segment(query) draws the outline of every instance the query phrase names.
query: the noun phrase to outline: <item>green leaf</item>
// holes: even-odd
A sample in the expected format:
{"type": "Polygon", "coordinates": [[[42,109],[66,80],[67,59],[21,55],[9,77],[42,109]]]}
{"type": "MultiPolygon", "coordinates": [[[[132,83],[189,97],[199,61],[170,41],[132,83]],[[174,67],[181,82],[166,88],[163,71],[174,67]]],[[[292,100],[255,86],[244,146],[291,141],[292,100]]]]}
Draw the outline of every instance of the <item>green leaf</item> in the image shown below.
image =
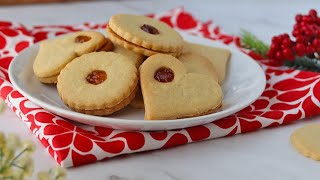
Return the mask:
{"type": "Polygon", "coordinates": [[[299,57],[294,60],[296,61],[285,61],[284,65],[295,69],[303,70],[307,71],[320,72],[320,60],[315,58],[310,58],[306,56],[302,56],[304,57],[299,57]]]}
{"type": "Polygon", "coordinates": [[[256,36],[249,32],[245,30],[241,30],[241,46],[247,49],[251,50],[256,53],[263,56],[263,57],[267,58],[267,53],[269,49],[269,46],[261,40],[256,37],[256,36]]]}

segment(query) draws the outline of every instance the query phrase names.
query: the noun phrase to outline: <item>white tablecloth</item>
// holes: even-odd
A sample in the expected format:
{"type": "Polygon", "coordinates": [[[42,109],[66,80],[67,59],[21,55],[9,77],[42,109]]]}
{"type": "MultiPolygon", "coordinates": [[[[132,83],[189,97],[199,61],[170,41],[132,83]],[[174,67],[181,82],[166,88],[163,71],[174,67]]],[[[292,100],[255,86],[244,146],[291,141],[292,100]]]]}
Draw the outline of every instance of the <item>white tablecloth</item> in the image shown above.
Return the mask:
{"type": "MultiPolygon", "coordinates": [[[[297,153],[292,147],[289,141],[290,134],[296,129],[307,124],[320,122],[320,116],[300,121],[296,123],[274,128],[269,128],[245,134],[186,145],[170,149],[127,155],[111,159],[106,161],[67,170],[68,179],[83,179],[140,180],[149,179],[164,180],[223,179],[227,180],[239,179],[244,180],[257,179],[262,180],[277,179],[281,180],[320,179],[320,164],[297,153]]],[[[169,1],[171,0],[153,1],[143,0],[141,1],[130,0],[126,1],[103,1],[37,5],[13,6],[6,6],[0,7],[0,19],[20,22],[28,26],[43,24],[75,24],[87,21],[104,22],[114,13],[135,13],[142,14],[165,11],[178,6],[183,6],[201,20],[213,19],[214,23],[218,24],[228,33],[237,34],[241,28],[248,30],[263,40],[270,43],[271,36],[285,32],[290,32],[294,23],[294,16],[298,13],[307,13],[309,9],[316,8],[320,14],[320,1],[296,1],[288,0],[282,1],[274,0],[264,1],[246,0],[242,1],[220,0],[169,1]]],[[[0,131],[18,133],[21,137],[34,140],[38,146],[35,156],[35,172],[48,169],[56,165],[54,161],[29,131],[10,109],[6,108],[5,112],[0,114],[0,131]]]]}

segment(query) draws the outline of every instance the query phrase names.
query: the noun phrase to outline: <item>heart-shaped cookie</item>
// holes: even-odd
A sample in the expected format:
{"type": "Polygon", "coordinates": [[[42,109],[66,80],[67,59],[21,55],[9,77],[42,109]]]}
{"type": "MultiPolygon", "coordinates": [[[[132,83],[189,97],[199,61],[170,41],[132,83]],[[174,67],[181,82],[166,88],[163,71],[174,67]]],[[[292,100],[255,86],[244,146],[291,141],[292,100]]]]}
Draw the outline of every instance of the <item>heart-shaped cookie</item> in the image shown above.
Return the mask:
{"type": "Polygon", "coordinates": [[[207,75],[195,73],[188,73],[184,65],[179,60],[172,56],[163,54],[157,54],[148,58],[140,67],[140,81],[145,107],[145,119],[150,120],[159,120],[198,116],[208,114],[214,112],[221,104],[223,98],[223,94],[220,86],[214,79],[207,75]]]}
{"type": "Polygon", "coordinates": [[[35,59],[33,66],[34,74],[38,77],[41,82],[48,83],[52,83],[56,82],[56,78],[59,74],[62,69],[71,61],[77,57],[82,55],[88,53],[95,51],[99,49],[106,43],[106,39],[101,33],[92,31],[82,31],[63,36],[52,40],[41,41],[39,51],[35,59]]]}

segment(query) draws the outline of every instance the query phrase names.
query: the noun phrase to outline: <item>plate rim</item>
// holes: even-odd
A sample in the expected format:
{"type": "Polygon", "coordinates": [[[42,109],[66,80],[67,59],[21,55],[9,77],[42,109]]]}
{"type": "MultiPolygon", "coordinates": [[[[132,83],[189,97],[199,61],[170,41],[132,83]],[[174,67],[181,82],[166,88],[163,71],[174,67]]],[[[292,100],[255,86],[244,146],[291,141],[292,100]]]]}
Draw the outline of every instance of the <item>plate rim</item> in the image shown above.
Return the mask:
{"type": "MultiPolygon", "coordinates": [[[[218,48],[223,48],[228,49],[231,51],[235,51],[245,57],[251,60],[249,61],[254,64],[264,76],[262,78],[264,86],[258,87],[256,92],[254,96],[251,100],[242,101],[240,109],[237,105],[232,107],[226,111],[220,111],[213,113],[205,115],[194,117],[183,118],[179,119],[155,120],[140,120],[120,119],[111,117],[101,116],[96,116],[92,115],[84,114],[60,107],[49,104],[37,98],[21,89],[21,88],[15,80],[13,72],[13,68],[18,58],[23,55],[27,51],[34,48],[39,45],[40,42],[38,42],[29,47],[25,49],[16,56],[14,58],[10,64],[8,71],[9,78],[11,83],[22,95],[28,99],[33,103],[50,112],[58,116],[66,118],[67,117],[53,113],[51,109],[55,109],[62,114],[67,114],[71,117],[75,117],[79,119],[86,119],[94,122],[91,124],[86,123],[84,124],[92,125],[98,122],[100,123],[108,119],[108,121],[103,124],[108,124],[110,120],[120,126],[128,124],[137,125],[156,125],[163,125],[165,124],[169,126],[178,122],[181,123],[191,123],[200,119],[206,119],[212,116],[220,116],[216,119],[213,118],[212,122],[233,114],[245,108],[251,104],[258,99],[263,92],[265,88],[266,84],[266,79],[264,71],[258,63],[248,55],[233,47],[228,46],[218,41],[212,41],[209,43],[218,44],[218,48]]],[[[209,41],[211,40],[198,36],[191,35],[180,31],[182,37],[188,36],[194,38],[200,39],[205,41],[209,41]]],[[[77,122],[80,121],[68,118],[67,119],[77,122]]],[[[212,47],[217,47],[216,45],[212,47]]]]}

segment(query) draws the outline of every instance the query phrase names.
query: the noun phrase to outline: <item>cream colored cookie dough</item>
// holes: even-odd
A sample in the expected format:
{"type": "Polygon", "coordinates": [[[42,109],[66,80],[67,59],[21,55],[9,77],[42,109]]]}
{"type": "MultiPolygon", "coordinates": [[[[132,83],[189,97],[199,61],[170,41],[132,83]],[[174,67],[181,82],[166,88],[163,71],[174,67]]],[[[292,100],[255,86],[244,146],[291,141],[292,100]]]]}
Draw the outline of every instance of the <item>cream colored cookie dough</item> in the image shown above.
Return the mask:
{"type": "Polygon", "coordinates": [[[299,152],[305,156],[318,161],[320,160],[320,143],[319,139],[320,135],[320,124],[311,124],[298,129],[293,132],[290,138],[292,144],[299,152]]]}
{"type": "Polygon", "coordinates": [[[227,71],[227,67],[229,59],[230,59],[231,53],[229,50],[220,48],[207,46],[203,45],[186,42],[185,42],[184,46],[183,53],[189,53],[198,54],[203,56],[207,58],[213,65],[217,73],[219,81],[219,84],[222,84],[225,78],[226,73],[227,71]]]}
{"type": "Polygon", "coordinates": [[[62,36],[55,39],[42,41],[40,44],[39,51],[37,55],[33,64],[33,69],[35,76],[41,79],[45,79],[50,77],[57,76],[64,67],[70,62],[77,57],[82,55],[88,53],[98,50],[101,46],[105,44],[106,41],[104,36],[100,33],[91,31],[82,31],[62,36]]]}
{"type": "Polygon", "coordinates": [[[207,114],[214,112],[221,104],[223,97],[222,91],[220,85],[211,77],[207,75],[195,73],[187,73],[187,70],[183,64],[177,59],[170,55],[158,54],[150,57],[140,66],[140,80],[142,92],[144,100],[145,110],[145,119],[150,120],[157,120],[173,119],[196,116],[207,114]],[[168,75],[165,74],[168,72],[173,72],[168,75]],[[163,81],[159,81],[159,79],[163,79],[163,81]]]}
{"type": "Polygon", "coordinates": [[[197,54],[188,53],[184,53],[178,58],[184,65],[186,68],[188,73],[196,73],[208,75],[213,78],[217,83],[218,81],[218,76],[216,71],[214,67],[210,61],[205,57],[197,54]]]}
{"type": "Polygon", "coordinates": [[[130,101],[134,98],[138,82],[138,72],[136,67],[124,56],[120,54],[112,52],[93,52],[81,56],[69,63],[61,72],[58,78],[57,88],[60,96],[64,103],[74,110],[90,114],[103,115],[110,114],[120,109],[130,103],[130,101]]]}
{"type": "Polygon", "coordinates": [[[114,44],[114,47],[113,52],[121,54],[125,56],[131,61],[132,61],[137,68],[139,68],[143,61],[144,61],[145,57],[142,55],[129,50],[121,46],[116,44],[115,46],[114,44]]]}

